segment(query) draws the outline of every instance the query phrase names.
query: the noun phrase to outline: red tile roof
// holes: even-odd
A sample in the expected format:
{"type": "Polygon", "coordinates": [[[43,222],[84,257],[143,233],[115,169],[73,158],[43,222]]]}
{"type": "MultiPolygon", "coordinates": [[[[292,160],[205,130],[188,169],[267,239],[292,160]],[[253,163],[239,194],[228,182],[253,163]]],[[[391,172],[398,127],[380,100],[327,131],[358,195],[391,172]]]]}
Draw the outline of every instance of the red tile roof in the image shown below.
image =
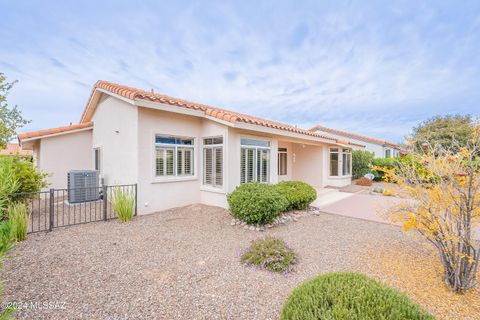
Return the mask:
{"type": "Polygon", "coordinates": [[[77,130],[93,127],[93,123],[91,122],[86,122],[84,123],[78,124],[60,127],[43,130],[36,131],[18,134],[18,140],[22,140],[40,137],[54,134],[67,132],[77,130]]]}
{"type": "Polygon", "coordinates": [[[320,125],[317,125],[312,128],[308,130],[311,131],[321,131],[330,133],[340,135],[347,137],[364,141],[372,142],[378,144],[385,145],[396,148],[400,148],[400,146],[396,144],[383,140],[368,137],[343,131],[325,127],[320,125]]]}
{"type": "Polygon", "coordinates": [[[5,149],[1,149],[0,151],[0,155],[18,155],[16,154],[23,155],[31,155],[33,154],[31,150],[23,150],[19,144],[13,143],[8,143],[5,149]]]}
{"type": "MultiPolygon", "coordinates": [[[[347,143],[337,139],[311,131],[298,128],[294,126],[260,118],[211,106],[168,96],[131,87],[117,84],[105,81],[98,81],[95,85],[81,119],[81,123],[90,121],[97,103],[91,103],[94,98],[95,89],[101,89],[131,100],[146,100],[156,102],[187,109],[201,111],[206,115],[211,117],[232,123],[246,123],[300,134],[315,137],[326,139],[336,143],[347,143]]],[[[350,142],[346,142],[349,144],[364,147],[364,145],[350,142]]]]}

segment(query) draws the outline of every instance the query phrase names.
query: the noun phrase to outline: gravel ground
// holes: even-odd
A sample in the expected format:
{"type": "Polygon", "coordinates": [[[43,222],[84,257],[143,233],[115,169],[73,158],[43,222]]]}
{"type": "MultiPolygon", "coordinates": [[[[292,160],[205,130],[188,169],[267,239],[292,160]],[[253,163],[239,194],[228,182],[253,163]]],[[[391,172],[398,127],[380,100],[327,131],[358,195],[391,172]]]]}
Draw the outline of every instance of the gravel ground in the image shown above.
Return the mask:
{"type": "Polygon", "coordinates": [[[306,279],[323,272],[342,270],[362,270],[360,255],[365,255],[365,248],[380,243],[412,247],[413,240],[403,234],[398,227],[333,215],[306,216],[299,220],[261,232],[246,230],[239,226],[230,226],[231,218],[225,209],[200,205],[194,205],[135,218],[131,223],[121,224],[116,221],[100,222],[58,229],[46,234],[32,234],[14,250],[12,259],[7,260],[1,276],[5,281],[4,302],[36,303],[52,302],[54,307],[45,308],[40,305],[23,308],[17,312],[17,319],[56,319],[276,319],[287,296],[296,285],[306,279]],[[281,237],[298,252],[300,259],[296,272],[286,276],[250,269],[239,264],[239,255],[249,246],[250,241],[268,234],[281,237]]]}

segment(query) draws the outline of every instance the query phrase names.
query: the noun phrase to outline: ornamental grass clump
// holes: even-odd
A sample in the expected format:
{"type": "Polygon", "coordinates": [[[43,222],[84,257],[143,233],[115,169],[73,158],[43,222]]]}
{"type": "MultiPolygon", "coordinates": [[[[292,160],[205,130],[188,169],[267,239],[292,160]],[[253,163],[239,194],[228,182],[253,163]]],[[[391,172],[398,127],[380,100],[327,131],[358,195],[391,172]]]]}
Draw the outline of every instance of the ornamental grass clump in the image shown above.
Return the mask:
{"type": "Polygon", "coordinates": [[[282,239],[271,237],[265,237],[267,238],[254,240],[251,245],[245,253],[241,257],[241,263],[248,266],[252,266],[261,269],[273,272],[286,274],[293,271],[293,267],[297,261],[296,253],[289,247],[286,244],[282,239]]]}
{"type": "Polygon", "coordinates": [[[134,208],[135,202],[134,195],[119,188],[115,188],[113,191],[113,199],[112,204],[114,208],[116,214],[120,222],[126,222],[131,220],[133,216],[134,212],[134,208]]]}
{"type": "Polygon", "coordinates": [[[314,278],[303,283],[292,292],[283,307],[280,316],[280,320],[348,319],[352,320],[375,319],[387,319],[434,320],[435,318],[410,300],[407,296],[362,274],[349,272],[338,272],[334,273],[328,273],[314,278]]]}
{"type": "Polygon", "coordinates": [[[27,233],[27,223],[28,219],[27,208],[24,203],[15,203],[8,208],[8,220],[11,225],[12,229],[12,238],[17,241],[22,241],[26,239],[27,233]]]}

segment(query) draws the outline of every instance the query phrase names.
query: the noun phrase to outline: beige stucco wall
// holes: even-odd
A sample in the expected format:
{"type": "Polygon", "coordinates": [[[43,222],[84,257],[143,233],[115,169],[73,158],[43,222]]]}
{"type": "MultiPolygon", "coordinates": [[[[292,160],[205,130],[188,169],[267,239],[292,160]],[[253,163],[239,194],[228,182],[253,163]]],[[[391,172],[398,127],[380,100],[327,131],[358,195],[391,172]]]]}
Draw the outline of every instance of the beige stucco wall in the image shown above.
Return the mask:
{"type": "Polygon", "coordinates": [[[36,153],[37,165],[41,171],[49,174],[47,180],[49,184],[48,188],[67,188],[67,173],[72,170],[89,170],[93,169],[92,145],[92,130],[78,132],[49,137],[41,139],[39,143],[35,145],[34,152],[36,153]]]}
{"type": "Polygon", "coordinates": [[[138,111],[136,107],[121,100],[116,98],[104,95],[99,104],[93,118],[94,127],[93,132],[93,146],[91,146],[90,153],[93,159],[93,148],[100,148],[100,177],[104,178],[105,184],[109,185],[120,184],[132,184],[137,182],[138,178],[137,158],[138,152],[138,111]]]}
{"type": "Polygon", "coordinates": [[[202,133],[202,119],[197,117],[172,113],[140,107],[138,109],[138,210],[140,214],[147,213],[200,202],[200,195],[201,173],[199,162],[199,138],[202,133]],[[156,134],[160,134],[195,138],[194,167],[194,177],[155,178],[155,148],[154,143],[156,134]]]}
{"type": "Polygon", "coordinates": [[[293,146],[293,152],[292,159],[293,165],[292,180],[297,180],[306,182],[315,187],[323,187],[323,178],[326,173],[322,170],[324,158],[324,147],[315,145],[303,144],[294,143],[293,146]]]}

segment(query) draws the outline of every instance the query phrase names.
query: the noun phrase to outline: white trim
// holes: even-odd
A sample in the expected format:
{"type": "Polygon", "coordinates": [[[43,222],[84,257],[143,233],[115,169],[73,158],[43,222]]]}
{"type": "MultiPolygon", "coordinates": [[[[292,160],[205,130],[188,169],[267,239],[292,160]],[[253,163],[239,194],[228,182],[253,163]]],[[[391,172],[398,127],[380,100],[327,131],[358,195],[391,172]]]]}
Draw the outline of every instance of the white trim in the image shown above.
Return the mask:
{"type": "Polygon", "coordinates": [[[154,178],[151,182],[152,184],[159,183],[167,183],[176,182],[193,181],[198,180],[196,176],[171,176],[169,177],[158,177],[154,178]]]}
{"type": "Polygon", "coordinates": [[[190,116],[204,117],[205,115],[203,111],[195,110],[190,109],[178,106],[174,106],[162,103],[149,101],[147,100],[135,100],[134,105],[142,107],[145,107],[153,109],[158,110],[176,113],[181,114],[192,115],[190,116]]]}
{"type": "Polygon", "coordinates": [[[93,130],[93,126],[91,127],[84,128],[78,129],[65,131],[52,134],[50,134],[34,137],[26,139],[19,139],[21,142],[22,143],[36,140],[53,137],[67,134],[76,133],[89,130],[93,130]]]}
{"type": "Polygon", "coordinates": [[[119,99],[130,104],[135,105],[135,100],[130,99],[117,94],[111,92],[107,90],[105,90],[101,88],[96,88],[96,91],[98,91],[102,93],[106,94],[119,99]]]}
{"type": "Polygon", "coordinates": [[[226,155],[225,150],[226,140],[224,135],[220,134],[221,135],[214,135],[201,137],[201,162],[200,166],[202,171],[201,178],[201,187],[205,187],[205,191],[213,191],[214,190],[221,191],[221,193],[225,193],[225,180],[226,173],[225,169],[226,155]],[[212,162],[216,156],[213,151],[214,149],[221,147],[222,151],[222,185],[217,187],[214,186],[215,182],[214,182],[216,174],[212,171],[212,185],[208,184],[205,184],[205,176],[206,172],[205,167],[205,149],[212,149],[212,162]],[[204,140],[207,139],[219,138],[220,136],[222,139],[222,144],[204,144],[204,140]]]}
{"type": "Polygon", "coordinates": [[[351,148],[345,148],[347,147],[340,148],[336,146],[330,146],[328,149],[328,179],[342,179],[351,178],[352,176],[352,152],[351,148]],[[343,153],[344,155],[343,149],[347,149],[350,151],[345,154],[350,154],[350,174],[348,175],[343,175],[343,153]],[[338,166],[338,175],[334,176],[331,175],[331,161],[330,156],[333,152],[338,154],[338,158],[337,162],[338,166]],[[338,149],[338,151],[334,152],[330,151],[333,149],[338,149]]]}
{"type": "Polygon", "coordinates": [[[218,188],[212,187],[208,185],[203,185],[203,183],[200,187],[200,190],[206,192],[216,193],[221,194],[225,194],[227,193],[225,189],[223,188],[218,188]]]}
{"type": "Polygon", "coordinates": [[[197,137],[187,136],[165,133],[160,133],[163,131],[152,130],[152,145],[151,166],[152,178],[151,183],[176,182],[183,181],[198,180],[198,150],[197,145],[198,141],[197,137]],[[156,173],[156,146],[157,148],[156,139],[157,136],[167,136],[179,138],[192,139],[193,141],[193,145],[189,145],[163,144],[159,144],[159,145],[176,149],[177,146],[182,147],[193,149],[193,164],[192,168],[193,172],[193,175],[185,175],[177,176],[177,170],[176,151],[174,154],[174,168],[173,168],[175,175],[173,176],[157,176],[156,173]]]}
{"type": "Polygon", "coordinates": [[[318,137],[306,135],[304,134],[291,132],[285,130],[275,129],[258,125],[254,125],[245,123],[240,123],[236,122],[238,123],[234,123],[233,127],[241,129],[249,130],[277,135],[281,136],[285,136],[294,138],[311,140],[313,141],[331,144],[337,144],[335,139],[326,139],[318,137]]]}

